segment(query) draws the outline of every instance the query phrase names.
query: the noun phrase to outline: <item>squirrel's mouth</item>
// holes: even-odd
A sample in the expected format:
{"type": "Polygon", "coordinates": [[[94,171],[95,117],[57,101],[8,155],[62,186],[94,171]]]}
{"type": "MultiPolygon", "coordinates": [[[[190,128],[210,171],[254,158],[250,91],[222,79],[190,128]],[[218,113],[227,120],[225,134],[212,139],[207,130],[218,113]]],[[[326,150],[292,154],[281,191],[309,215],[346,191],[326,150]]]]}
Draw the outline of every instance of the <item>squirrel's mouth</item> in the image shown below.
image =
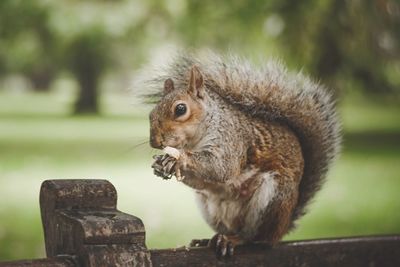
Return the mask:
{"type": "Polygon", "coordinates": [[[186,142],[177,136],[164,136],[166,135],[157,136],[151,135],[150,140],[150,146],[153,148],[162,150],[166,147],[171,147],[179,149],[181,149],[187,146],[187,142],[186,142]]]}
{"type": "Polygon", "coordinates": [[[152,138],[150,138],[150,145],[152,148],[159,149],[163,149],[165,146],[162,144],[163,143],[152,138]]]}

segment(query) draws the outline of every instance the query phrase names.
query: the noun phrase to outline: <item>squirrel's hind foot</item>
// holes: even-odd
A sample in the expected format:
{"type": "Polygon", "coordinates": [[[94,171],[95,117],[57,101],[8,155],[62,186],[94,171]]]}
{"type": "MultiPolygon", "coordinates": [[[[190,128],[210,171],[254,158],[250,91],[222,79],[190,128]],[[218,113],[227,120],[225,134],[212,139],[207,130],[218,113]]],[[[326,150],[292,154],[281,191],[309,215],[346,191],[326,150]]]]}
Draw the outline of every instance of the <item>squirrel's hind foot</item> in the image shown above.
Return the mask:
{"type": "Polygon", "coordinates": [[[218,258],[222,258],[229,257],[233,256],[234,254],[235,247],[239,244],[243,243],[242,242],[239,238],[235,236],[231,236],[220,234],[216,234],[213,238],[209,240],[208,246],[214,250],[218,258]]]}

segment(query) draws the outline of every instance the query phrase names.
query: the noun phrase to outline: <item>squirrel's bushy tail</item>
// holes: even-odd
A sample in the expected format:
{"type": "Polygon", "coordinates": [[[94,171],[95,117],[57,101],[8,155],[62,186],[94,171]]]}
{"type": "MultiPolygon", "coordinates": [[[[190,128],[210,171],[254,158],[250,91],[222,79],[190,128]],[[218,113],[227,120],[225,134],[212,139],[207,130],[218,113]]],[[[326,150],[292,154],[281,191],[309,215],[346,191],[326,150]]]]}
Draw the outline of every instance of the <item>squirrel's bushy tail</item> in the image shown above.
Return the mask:
{"type": "Polygon", "coordinates": [[[293,215],[293,222],[303,214],[305,206],[321,186],[330,165],[340,150],[341,128],[335,108],[335,104],[330,93],[322,86],[300,73],[289,72],[279,61],[268,61],[258,69],[248,62],[234,56],[222,57],[212,53],[198,58],[188,54],[180,56],[175,60],[167,71],[167,76],[184,85],[187,81],[189,71],[192,65],[197,65],[203,74],[207,90],[211,90],[230,103],[250,114],[269,120],[278,120],[288,125],[296,134],[300,140],[302,147],[305,163],[304,173],[300,185],[300,192],[298,204],[293,215]]]}

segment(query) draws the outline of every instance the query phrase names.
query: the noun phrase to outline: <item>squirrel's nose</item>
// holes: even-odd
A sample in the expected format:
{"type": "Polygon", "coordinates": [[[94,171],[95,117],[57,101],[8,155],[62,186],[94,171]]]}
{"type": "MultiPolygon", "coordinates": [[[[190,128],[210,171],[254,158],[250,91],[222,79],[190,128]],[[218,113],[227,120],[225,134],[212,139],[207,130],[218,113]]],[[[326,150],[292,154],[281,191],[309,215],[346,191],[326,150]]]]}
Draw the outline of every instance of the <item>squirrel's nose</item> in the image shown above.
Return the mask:
{"type": "Polygon", "coordinates": [[[150,143],[151,147],[158,149],[162,149],[162,142],[160,137],[156,135],[151,132],[150,135],[150,143]]]}

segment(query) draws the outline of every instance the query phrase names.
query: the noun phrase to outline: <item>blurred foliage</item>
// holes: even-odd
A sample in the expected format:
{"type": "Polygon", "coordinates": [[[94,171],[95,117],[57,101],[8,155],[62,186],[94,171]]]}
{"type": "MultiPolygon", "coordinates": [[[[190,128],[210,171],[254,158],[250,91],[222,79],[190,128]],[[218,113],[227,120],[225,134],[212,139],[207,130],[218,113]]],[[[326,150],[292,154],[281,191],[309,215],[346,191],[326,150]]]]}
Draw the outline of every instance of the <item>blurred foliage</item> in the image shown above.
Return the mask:
{"type": "Polygon", "coordinates": [[[56,78],[66,72],[70,73],[76,79],[78,86],[78,95],[75,105],[75,113],[95,113],[99,110],[97,106],[98,90],[100,80],[108,70],[112,69],[115,74],[118,70],[131,68],[138,65],[145,57],[143,50],[148,39],[142,29],[147,23],[147,17],[137,18],[137,7],[141,7],[140,1],[80,1],[10,0],[0,2],[0,37],[2,41],[0,45],[0,78],[4,78],[8,75],[19,74],[29,79],[32,87],[37,90],[47,90],[51,88],[51,82],[56,78]]]}
{"type": "Polygon", "coordinates": [[[52,30],[49,26],[50,9],[37,1],[5,0],[0,2],[0,76],[14,72],[18,72],[24,75],[31,80],[34,89],[41,90],[48,89],[58,70],[57,58],[59,57],[59,43],[52,30]]]}
{"type": "Polygon", "coordinates": [[[67,71],[73,74],[79,85],[80,92],[75,105],[75,112],[96,112],[98,84],[107,71],[114,72],[137,68],[146,59],[154,55],[159,47],[170,44],[199,49],[206,47],[223,50],[228,50],[257,57],[264,55],[280,55],[291,65],[301,67],[332,87],[344,90],[356,88],[366,92],[400,94],[400,3],[394,0],[350,1],[323,1],[311,0],[299,1],[281,0],[261,1],[257,0],[241,1],[182,0],[164,1],[155,0],[147,1],[89,1],[5,0],[0,2],[0,74],[19,73],[29,78],[34,88],[44,90],[49,88],[52,81],[60,72],[67,71]]]}
{"type": "Polygon", "coordinates": [[[367,92],[400,92],[400,8],[399,2],[390,0],[360,1],[313,1],[299,1],[294,4],[289,1],[280,1],[276,9],[277,14],[281,14],[287,25],[282,33],[281,44],[286,47],[293,59],[298,62],[302,62],[315,76],[338,84],[342,81],[354,79],[367,92]],[[397,75],[393,76],[388,69],[397,69],[397,75]]]}
{"type": "Polygon", "coordinates": [[[285,53],[285,57],[292,65],[303,66],[309,72],[336,88],[345,87],[347,82],[358,83],[358,87],[367,92],[390,93],[400,93],[400,5],[398,1],[390,0],[360,1],[337,1],[333,0],[321,1],[316,0],[298,1],[282,0],[260,1],[203,1],[187,1],[186,11],[178,20],[181,37],[188,44],[194,46],[212,45],[225,49],[229,47],[249,49],[257,48],[261,52],[270,48],[265,42],[273,42],[279,49],[285,53]]]}

